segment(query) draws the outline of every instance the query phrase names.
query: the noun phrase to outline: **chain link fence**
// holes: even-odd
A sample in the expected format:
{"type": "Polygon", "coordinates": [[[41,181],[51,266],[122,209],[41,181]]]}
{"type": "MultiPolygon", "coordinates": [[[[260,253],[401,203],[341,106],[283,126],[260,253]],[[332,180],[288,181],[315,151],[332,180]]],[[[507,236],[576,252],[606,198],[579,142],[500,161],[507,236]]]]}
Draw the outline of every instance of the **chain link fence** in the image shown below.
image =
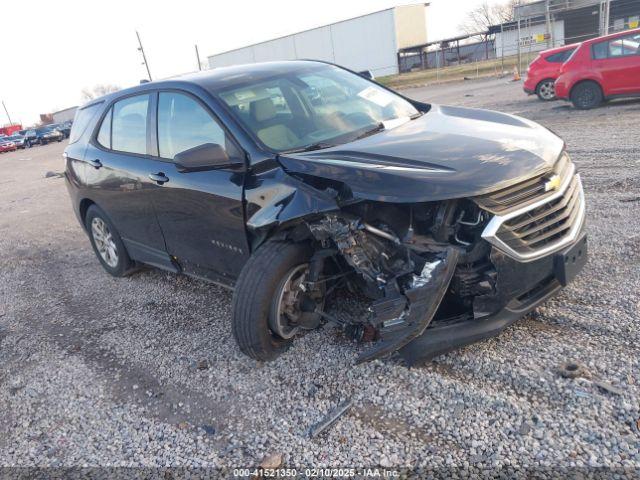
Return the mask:
{"type": "Polygon", "coordinates": [[[514,8],[513,21],[491,27],[486,31],[438,41],[401,50],[397,55],[400,73],[430,71],[436,79],[446,76],[451,72],[456,72],[466,77],[508,74],[517,68],[518,72],[523,72],[529,64],[541,51],[586,40],[610,33],[640,27],[640,0],[543,0],[530,2],[522,2],[514,8]]]}

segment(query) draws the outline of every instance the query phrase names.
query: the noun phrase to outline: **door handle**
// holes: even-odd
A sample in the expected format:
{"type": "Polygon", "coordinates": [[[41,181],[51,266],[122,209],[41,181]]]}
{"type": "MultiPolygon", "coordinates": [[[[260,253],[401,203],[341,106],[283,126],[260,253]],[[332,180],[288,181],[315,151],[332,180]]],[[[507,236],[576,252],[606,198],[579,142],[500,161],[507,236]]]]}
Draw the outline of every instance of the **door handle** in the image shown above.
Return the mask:
{"type": "Polygon", "coordinates": [[[159,172],[155,174],[149,174],[148,177],[152,180],[156,182],[157,184],[161,185],[169,181],[169,179],[163,172],[159,172]]]}
{"type": "Polygon", "coordinates": [[[94,160],[88,160],[87,163],[88,163],[96,169],[98,169],[102,167],[103,166],[100,160],[96,159],[94,160]]]}

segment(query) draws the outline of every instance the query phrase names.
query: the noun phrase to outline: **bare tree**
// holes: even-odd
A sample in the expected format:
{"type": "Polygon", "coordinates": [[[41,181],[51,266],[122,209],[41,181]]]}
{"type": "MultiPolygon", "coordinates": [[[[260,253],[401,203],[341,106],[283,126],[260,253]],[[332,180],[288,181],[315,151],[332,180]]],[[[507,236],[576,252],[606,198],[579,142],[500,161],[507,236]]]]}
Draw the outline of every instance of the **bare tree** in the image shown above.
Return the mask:
{"type": "Polygon", "coordinates": [[[483,33],[488,31],[489,27],[514,20],[514,7],[519,3],[518,0],[509,0],[505,2],[497,4],[491,4],[486,0],[467,14],[466,19],[460,26],[467,34],[483,33]]]}
{"type": "Polygon", "coordinates": [[[122,89],[119,86],[111,84],[99,84],[91,88],[83,88],[81,93],[83,100],[88,101],[122,89]]]}

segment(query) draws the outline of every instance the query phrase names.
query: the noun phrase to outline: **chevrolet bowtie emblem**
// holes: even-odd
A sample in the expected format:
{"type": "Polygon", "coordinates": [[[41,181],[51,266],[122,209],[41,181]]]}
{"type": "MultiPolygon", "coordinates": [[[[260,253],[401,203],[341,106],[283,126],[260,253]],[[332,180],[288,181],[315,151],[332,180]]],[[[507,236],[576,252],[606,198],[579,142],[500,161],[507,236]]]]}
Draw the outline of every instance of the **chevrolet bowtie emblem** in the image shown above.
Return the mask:
{"type": "Polygon", "coordinates": [[[556,190],[560,187],[561,183],[561,179],[559,175],[554,175],[550,177],[549,177],[547,181],[544,185],[545,191],[546,192],[553,191],[551,190],[556,190]]]}

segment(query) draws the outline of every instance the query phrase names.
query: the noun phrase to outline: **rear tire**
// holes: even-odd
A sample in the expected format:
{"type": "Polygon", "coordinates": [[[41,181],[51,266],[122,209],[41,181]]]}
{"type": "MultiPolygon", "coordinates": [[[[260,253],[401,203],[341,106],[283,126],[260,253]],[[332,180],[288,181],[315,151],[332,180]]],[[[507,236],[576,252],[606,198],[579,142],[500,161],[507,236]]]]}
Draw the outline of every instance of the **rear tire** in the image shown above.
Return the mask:
{"type": "Polygon", "coordinates": [[[577,85],[572,89],[570,98],[575,108],[585,110],[594,108],[600,105],[603,101],[603,94],[600,87],[597,83],[590,81],[585,81],[577,85]]]}
{"type": "Polygon", "coordinates": [[[292,338],[284,339],[270,328],[270,320],[274,314],[274,303],[280,299],[279,290],[287,276],[294,269],[309,262],[314,251],[309,244],[278,242],[266,242],[253,254],[245,265],[238,279],[232,301],[232,327],[233,335],[241,351],[255,360],[264,361],[272,360],[288,349],[292,342],[292,338]]]}
{"type": "Polygon", "coordinates": [[[85,227],[89,235],[90,241],[96,256],[105,270],[111,275],[115,277],[124,277],[134,272],[136,268],[135,264],[130,258],[119,234],[117,230],[108,217],[100,208],[95,205],[91,205],[88,209],[85,218],[85,227]]]}
{"type": "Polygon", "coordinates": [[[538,83],[536,90],[536,94],[540,100],[545,101],[551,101],[556,99],[555,90],[554,79],[546,79],[538,83]]]}

